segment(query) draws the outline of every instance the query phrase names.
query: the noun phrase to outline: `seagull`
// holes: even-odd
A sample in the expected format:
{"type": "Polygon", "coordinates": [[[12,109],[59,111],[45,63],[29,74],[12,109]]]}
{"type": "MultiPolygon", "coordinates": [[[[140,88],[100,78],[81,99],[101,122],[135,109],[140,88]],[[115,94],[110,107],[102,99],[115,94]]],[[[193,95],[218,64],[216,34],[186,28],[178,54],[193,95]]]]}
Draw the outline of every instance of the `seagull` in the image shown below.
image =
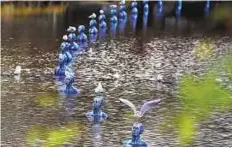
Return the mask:
{"type": "Polygon", "coordinates": [[[69,32],[75,32],[76,31],[76,27],[70,26],[69,27],[67,30],[69,32]]]}
{"type": "Polygon", "coordinates": [[[21,66],[16,66],[16,68],[14,72],[14,75],[20,75],[21,73],[21,66]]]}
{"type": "Polygon", "coordinates": [[[95,93],[103,93],[104,91],[104,90],[102,86],[101,82],[99,82],[97,87],[95,89],[95,93]]]}
{"type": "Polygon", "coordinates": [[[104,10],[100,10],[100,12],[99,10],[100,14],[104,14],[104,10]]]}
{"type": "Polygon", "coordinates": [[[111,8],[117,8],[117,5],[110,5],[111,8]]]}
{"type": "Polygon", "coordinates": [[[66,41],[68,40],[68,36],[66,35],[65,35],[61,38],[66,41]]]}
{"type": "Polygon", "coordinates": [[[91,13],[93,14],[88,17],[92,19],[96,18],[96,14],[95,13],[91,13]]]}
{"type": "Polygon", "coordinates": [[[144,114],[144,113],[153,108],[162,100],[160,99],[149,101],[143,104],[143,105],[140,110],[141,111],[137,111],[135,105],[129,101],[125,99],[119,98],[120,101],[127,105],[133,110],[134,114],[134,116],[139,118],[143,116],[144,114]]]}

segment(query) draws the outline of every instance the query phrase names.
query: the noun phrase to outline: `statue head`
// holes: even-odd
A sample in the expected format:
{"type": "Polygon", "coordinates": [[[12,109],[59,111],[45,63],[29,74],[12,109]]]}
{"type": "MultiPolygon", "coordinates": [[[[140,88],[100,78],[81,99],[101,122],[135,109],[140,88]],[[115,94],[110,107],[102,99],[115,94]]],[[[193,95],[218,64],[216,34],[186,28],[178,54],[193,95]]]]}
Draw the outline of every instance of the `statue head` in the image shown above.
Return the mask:
{"type": "Polygon", "coordinates": [[[59,58],[57,59],[59,59],[59,63],[62,64],[64,62],[65,58],[63,54],[59,54],[59,58]]]}
{"type": "Polygon", "coordinates": [[[104,98],[102,96],[98,96],[94,98],[93,105],[93,110],[98,110],[98,112],[101,108],[104,102],[104,98]]]}
{"type": "Polygon", "coordinates": [[[92,19],[89,23],[89,27],[92,27],[97,25],[97,23],[95,19],[92,19]]]}
{"type": "Polygon", "coordinates": [[[65,71],[65,77],[66,75],[65,80],[65,84],[67,85],[71,85],[74,81],[74,75],[71,73],[67,71],[65,71]]]}
{"type": "Polygon", "coordinates": [[[144,128],[143,124],[139,123],[134,123],[132,129],[132,136],[138,136],[142,134],[144,130],[144,128]]]}
{"type": "Polygon", "coordinates": [[[83,33],[85,30],[85,26],[84,25],[80,25],[78,28],[78,32],[81,33],[83,33]]]}
{"type": "Polygon", "coordinates": [[[70,41],[74,41],[76,38],[76,37],[75,33],[71,33],[68,35],[68,39],[69,43],[70,41]]]}
{"type": "Polygon", "coordinates": [[[138,5],[139,4],[135,1],[133,1],[131,5],[132,8],[136,8],[138,5]]]}
{"type": "Polygon", "coordinates": [[[66,43],[64,42],[62,42],[60,46],[61,51],[64,51],[66,47],[66,43]]]}

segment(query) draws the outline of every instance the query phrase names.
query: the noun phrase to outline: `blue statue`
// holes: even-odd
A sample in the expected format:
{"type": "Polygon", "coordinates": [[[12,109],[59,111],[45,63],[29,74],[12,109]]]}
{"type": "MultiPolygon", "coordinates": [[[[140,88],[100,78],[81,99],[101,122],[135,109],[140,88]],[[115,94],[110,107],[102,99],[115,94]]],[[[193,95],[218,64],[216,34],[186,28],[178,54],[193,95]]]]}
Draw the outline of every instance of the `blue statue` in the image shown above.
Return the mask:
{"type": "Polygon", "coordinates": [[[124,3],[121,3],[120,7],[119,8],[119,19],[127,19],[126,7],[124,3]]]}
{"type": "Polygon", "coordinates": [[[106,34],[106,28],[100,28],[99,31],[99,39],[102,40],[105,38],[106,34]]]}
{"type": "Polygon", "coordinates": [[[163,12],[163,4],[162,0],[160,0],[157,2],[156,9],[156,16],[159,20],[162,16],[163,12]]]}
{"type": "Polygon", "coordinates": [[[66,74],[65,83],[66,86],[64,90],[62,91],[67,95],[78,95],[80,92],[78,89],[73,86],[74,78],[74,74],[69,72],[64,73],[66,74]]]}
{"type": "Polygon", "coordinates": [[[138,8],[137,10],[138,3],[135,1],[134,0],[131,4],[132,12],[131,11],[132,15],[137,15],[138,13],[138,8]]]}
{"type": "Polygon", "coordinates": [[[117,5],[111,5],[110,8],[111,8],[110,11],[110,16],[111,14],[110,20],[111,24],[117,24],[118,23],[117,14],[117,5]]]}
{"type": "Polygon", "coordinates": [[[55,70],[55,71],[54,75],[58,77],[60,77],[61,81],[66,75],[66,71],[72,73],[74,72],[66,66],[65,65],[65,56],[63,54],[59,54],[59,65],[55,70]]]}
{"type": "Polygon", "coordinates": [[[133,147],[147,147],[148,145],[141,137],[142,132],[143,134],[144,128],[143,124],[139,123],[134,123],[132,129],[132,138],[128,140],[124,141],[124,145],[126,146],[133,147]]]}
{"type": "Polygon", "coordinates": [[[149,11],[149,3],[148,5],[149,0],[143,0],[143,4],[144,6],[143,11],[145,15],[148,15],[149,11]]]}
{"type": "Polygon", "coordinates": [[[98,40],[97,39],[98,34],[90,34],[89,37],[90,43],[94,43],[98,40]]]}
{"type": "Polygon", "coordinates": [[[125,28],[127,20],[128,19],[119,19],[119,33],[122,35],[124,35],[125,28]]]}
{"type": "Polygon", "coordinates": [[[65,63],[68,65],[72,60],[72,55],[69,51],[69,43],[66,42],[68,38],[67,35],[63,36],[64,43],[63,41],[60,46],[61,52],[64,56],[65,54],[65,63]]]}
{"type": "Polygon", "coordinates": [[[131,24],[133,31],[134,32],[135,32],[137,21],[138,15],[135,13],[131,15],[131,24]]]}
{"type": "Polygon", "coordinates": [[[98,29],[96,27],[97,23],[96,18],[96,14],[94,13],[90,16],[88,17],[91,19],[89,23],[89,34],[94,34],[94,35],[98,34],[98,29]]]}
{"type": "Polygon", "coordinates": [[[96,98],[95,96],[92,107],[92,111],[88,112],[86,115],[90,120],[94,120],[95,122],[103,120],[104,120],[109,116],[105,113],[103,112],[102,111],[101,109],[104,102],[104,97],[102,96],[97,96],[96,98]]]}
{"type": "Polygon", "coordinates": [[[117,37],[116,36],[117,24],[111,23],[110,30],[110,36],[113,38],[117,37]]]}
{"type": "Polygon", "coordinates": [[[178,0],[177,3],[176,12],[176,16],[178,19],[181,15],[182,7],[182,0],[178,0]]]}
{"type": "Polygon", "coordinates": [[[107,27],[107,25],[105,21],[106,21],[106,17],[103,10],[98,11],[100,12],[100,14],[98,18],[99,22],[99,29],[106,29],[107,27]]]}
{"type": "Polygon", "coordinates": [[[143,15],[143,29],[146,30],[147,28],[148,15],[143,15]]]}
{"type": "Polygon", "coordinates": [[[77,41],[79,45],[79,46],[84,47],[88,46],[87,45],[87,41],[88,41],[87,35],[83,32],[85,32],[85,26],[84,25],[80,25],[78,28],[78,32],[77,41]]]}
{"type": "Polygon", "coordinates": [[[70,27],[66,30],[71,33],[68,34],[68,40],[70,44],[70,47],[69,47],[71,51],[77,51],[79,48],[78,44],[74,41],[76,41],[76,34],[74,33],[76,30],[76,28],[74,27],[68,26],[70,27]]]}
{"type": "Polygon", "coordinates": [[[206,3],[204,10],[206,16],[210,15],[209,14],[210,4],[210,0],[207,0],[206,3]]]}

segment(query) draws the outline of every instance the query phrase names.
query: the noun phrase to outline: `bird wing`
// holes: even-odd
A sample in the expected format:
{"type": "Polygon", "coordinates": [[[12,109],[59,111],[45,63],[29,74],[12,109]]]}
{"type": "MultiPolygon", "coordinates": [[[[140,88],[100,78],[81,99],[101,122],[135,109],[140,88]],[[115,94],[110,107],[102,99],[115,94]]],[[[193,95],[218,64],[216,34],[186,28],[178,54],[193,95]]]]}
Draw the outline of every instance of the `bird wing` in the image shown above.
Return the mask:
{"type": "Polygon", "coordinates": [[[144,103],[140,110],[141,115],[142,117],[144,113],[149,110],[155,107],[161,100],[162,99],[159,99],[155,100],[149,101],[145,103],[144,103]]]}
{"type": "Polygon", "coordinates": [[[135,115],[136,112],[136,108],[133,103],[132,103],[129,101],[125,99],[119,98],[119,100],[130,107],[134,112],[135,115]]]}

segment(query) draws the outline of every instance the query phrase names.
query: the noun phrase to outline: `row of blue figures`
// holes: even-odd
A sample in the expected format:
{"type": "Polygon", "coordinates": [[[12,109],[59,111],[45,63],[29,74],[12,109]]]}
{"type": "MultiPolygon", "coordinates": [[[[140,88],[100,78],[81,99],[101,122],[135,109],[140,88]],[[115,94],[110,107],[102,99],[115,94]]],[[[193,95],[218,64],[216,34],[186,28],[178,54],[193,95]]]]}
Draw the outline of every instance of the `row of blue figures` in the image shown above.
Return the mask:
{"type": "Polygon", "coordinates": [[[129,140],[124,141],[124,146],[129,147],[147,147],[148,145],[141,137],[142,132],[143,134],[144,128],[143,124],[139,123],[134,123],[132,127],[132,138],[128,139],[129,140]]]}

